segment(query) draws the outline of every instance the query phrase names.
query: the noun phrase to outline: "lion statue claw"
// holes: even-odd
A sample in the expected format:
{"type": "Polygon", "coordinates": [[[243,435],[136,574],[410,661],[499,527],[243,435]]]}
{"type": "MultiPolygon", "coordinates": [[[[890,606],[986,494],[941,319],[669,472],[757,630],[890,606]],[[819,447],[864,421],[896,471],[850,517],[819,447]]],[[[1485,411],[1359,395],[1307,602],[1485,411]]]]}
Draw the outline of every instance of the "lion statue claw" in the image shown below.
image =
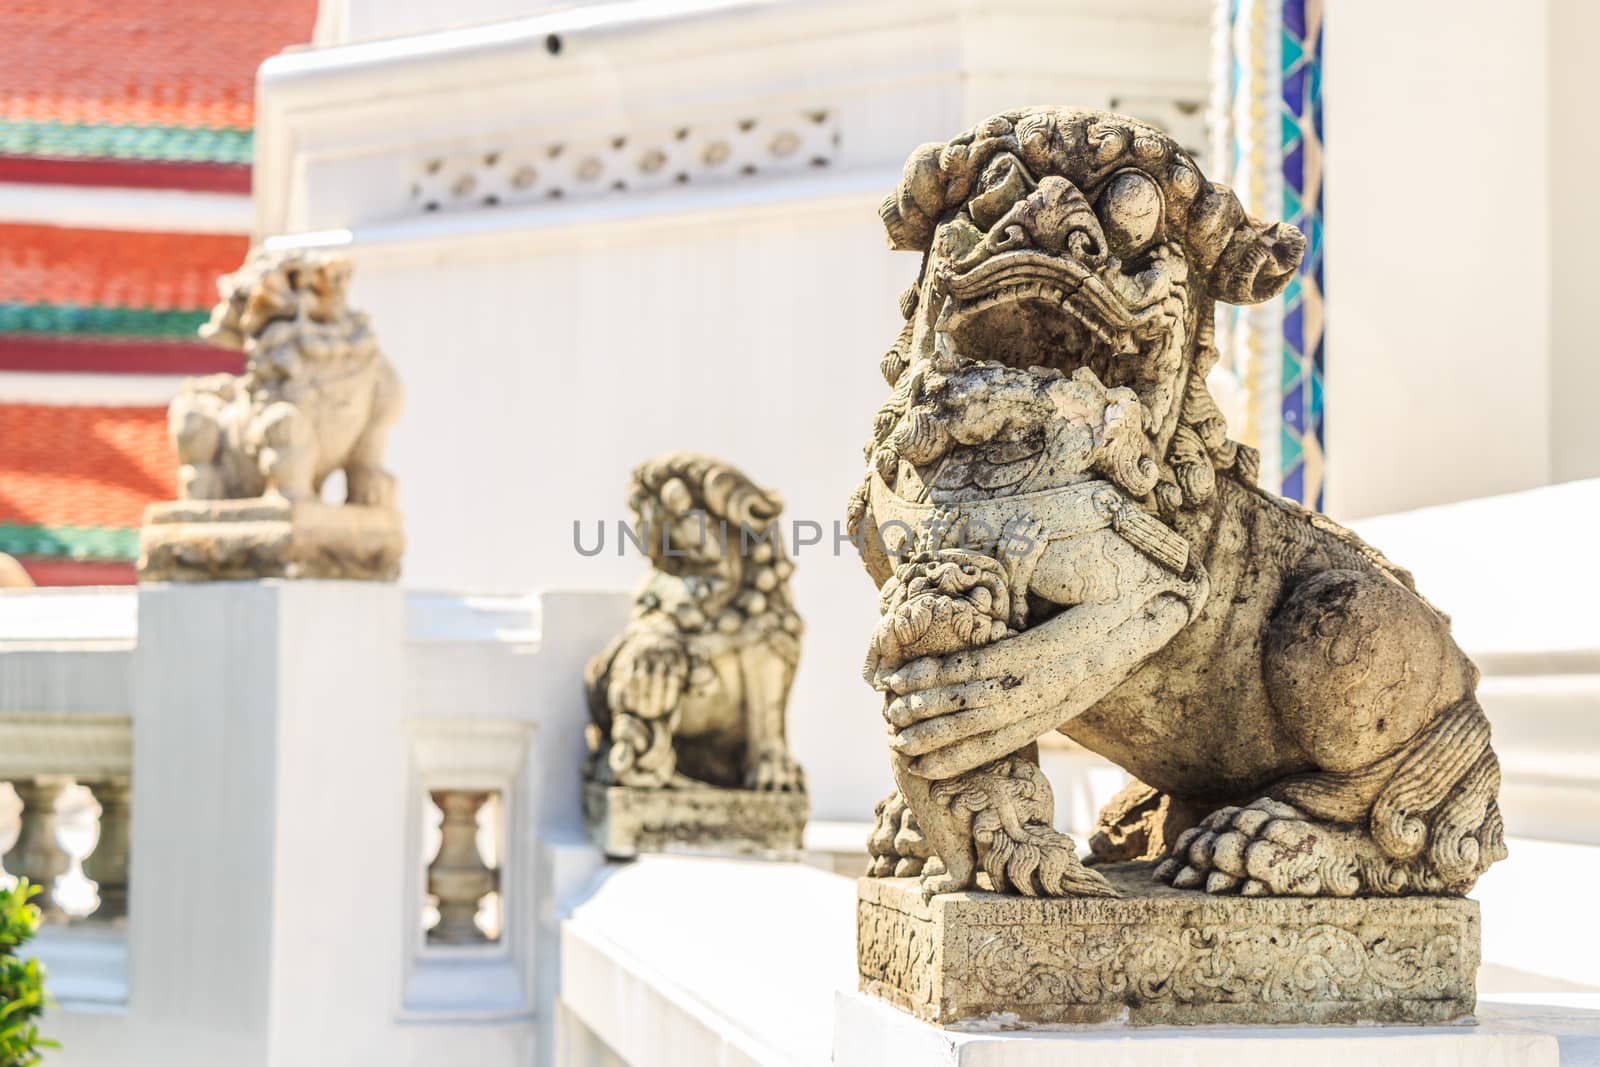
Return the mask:
{"type": "Polygon", "coordinates": [[[218,280],[221,299],[200,335],[213,343],[245,353],[244,375],[216,375],[188,380],[169,408],[169,428],[180,461],[179,494],[182,499],[221,499],[275,496],[294,502],[316,499],[330,474],[344,472],[348,503],[388,509],[395,505],[395,479],[381,466],[386,435],[400,413],[402,395],[398,376],[379,350],[366,315],[347,306],[346,293],[351,267],[347,260],[313,252],[256,250],[238,271],[218,280]]]}
{"type": "Polygon", "coordinates": [[[881,806],[869,846],[875,876],[923,874],[925,893],[975,887],[1048,896],[1105,894],[1111,890],[1052,826],[1053,806],[1034,742],[1056,730],[1125,768],[1137,780],[1108,807],[1091,845],[1100,859],[1152,859],[1158,880],[1213,894],[1335,896],[1465,892],[1505,851],[1497,796],[1501,774],[1475,690],[1478,672],[1452,640],[1448,619],[1415,591],[1410,575],[1332,521],[1257,487],[1255,451],[1232,440],[1205,380],[1218,358],[1211,330],[1215,302],[1252,303],[1276,296],[1296,273],[1306,242],[1294,228],[1253,219],[1164,132],[1134,120],[1095,110],[1040,107],[1000,114],[947,143],[918,148],[880,212],[893,247],[923,254],[918,284],[900,302],[907,323],[880,366],[893,393],[878,414],[849,517],[881,604],[865,673],[882,696],[897,792],[881,806]]]}

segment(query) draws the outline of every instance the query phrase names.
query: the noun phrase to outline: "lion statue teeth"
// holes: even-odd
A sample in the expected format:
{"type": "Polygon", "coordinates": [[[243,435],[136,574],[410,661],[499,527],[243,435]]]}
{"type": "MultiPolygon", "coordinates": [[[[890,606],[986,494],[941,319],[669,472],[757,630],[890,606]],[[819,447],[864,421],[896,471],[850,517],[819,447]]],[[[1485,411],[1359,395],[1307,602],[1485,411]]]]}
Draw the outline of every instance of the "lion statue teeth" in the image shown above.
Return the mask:
{"type": "Polygon", "coordinates": [[[1232,439],[1205,382],[1218,357],[1211,338],[1214,305],[1272,299],[1295,277],[1306,242],[1294,228],[1253,218],[1160,129],[1099,110],[1041,107],[999,114],[949,142],[919,147],[880,212],[892,247],[922,253],[918,283],[900,299],[906,326],[879,364],[893,393],[874,419],[866,478],[848,507],[883,614],[867,660],[867,678],[882,694],[897,792],[881,804],[869,846],[874,876],[923,874],[925,894],[978,887],[1039,896],[1106,895],[1113,891],[1051,826],[1053,804],[1037,762],[1037,739],[1056,730],[1123,767],[1137,780],[1109,806],[1092,841],[1097,860],[1150,860],[1157,880],[1214,894],[1330,896],[1464,893],[1505,850],[1497,797],[1500,775],[1470,662],[1451,639],[1448,619],[1415,592],[1409,575],[1333,522],[1256,486],[1256,452],[1232,439]]]}

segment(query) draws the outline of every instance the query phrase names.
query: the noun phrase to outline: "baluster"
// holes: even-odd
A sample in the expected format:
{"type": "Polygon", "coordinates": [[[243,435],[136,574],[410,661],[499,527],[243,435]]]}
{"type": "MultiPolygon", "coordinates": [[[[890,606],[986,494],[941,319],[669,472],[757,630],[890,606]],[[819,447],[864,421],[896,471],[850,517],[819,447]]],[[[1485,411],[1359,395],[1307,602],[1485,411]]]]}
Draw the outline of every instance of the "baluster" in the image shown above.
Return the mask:
{"type": "Polygon", "coordinates": [[[104,921],[114,921],[126,916],[127,902],[130,825],[130,780],[118,777],[84,783],[91,789],[100,807],[98,844],[84,863],[84,874],[98,884],[100,906],[95,915],[104,921]]]}
{"type": "Polygon", "coordinates": [[[497,874],[485,864],[477,844],[477,812],[491,797],[488,791],[434,790],[429,794],[442,813],[440,849],[429,868],[428,889],[438,899],[439,921],[428,934],[430,941],[449,944],[485,943],[488,939],[474,922],[479,901],[497,886],[497,874]]]}
{"type": "Polygon", "coordinates": [[[20,831],[21,802],[10,782],[0,783],[4,788],[0,790],[0,888],[9,888],[16,884],[17,879],[15,875],[8,872],[4,862],[17,842],[20,831]]]}
{"type": "Polygon", "coordinates": [[[71,782],[70,778],[55,776],[41,776],[12,783],[22,803],[18,840],[12,854],[14,873],[42,887],[44,891],[34,900],[41,910],[42,921],[50,923],[65,923],[69,917],[55,904],[53,888],[56,878],[67,871],[71,865],[70,858],[58,842],[56,834],[56,801],[71,782]]]}
{"type": "Polygon", "coordinates": [[[97,885],[85,875],[85,861],[96,849],[98,843],[100,807],[92,792],[84,785],[75,781],[62,792],[55,806],[55,834],[57,843],[68,857],[68,870],[55,879],[52,892],[56,906],[72,920],[82,920],[95,912],[101,903],[97,885]]]}

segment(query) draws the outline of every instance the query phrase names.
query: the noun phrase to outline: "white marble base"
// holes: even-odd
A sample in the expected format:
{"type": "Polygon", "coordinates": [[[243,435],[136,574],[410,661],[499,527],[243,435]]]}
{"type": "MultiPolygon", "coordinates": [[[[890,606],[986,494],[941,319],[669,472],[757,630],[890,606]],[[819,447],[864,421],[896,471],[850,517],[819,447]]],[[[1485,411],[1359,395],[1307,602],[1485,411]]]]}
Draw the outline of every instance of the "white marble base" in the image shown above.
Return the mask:
{"type": "Polygon", "coordinates": [[[833,1067],[1058,1067],[1069,1064],[1092,1064],[1096,1067],[1171,1067],[1176,1064],[1224,1064],[1230,1067],[1564,1067],[1600,1063],[1600,1010],[1517,1004],[1484,1005],[1479,1024],[1432,1027],[1206,1027],[1130,1029],[1114,1025],[1019,1032],[948,1030],[925,1024],[879,1000],[861,993],[839,992],[836,1001],[833,1067]]]}

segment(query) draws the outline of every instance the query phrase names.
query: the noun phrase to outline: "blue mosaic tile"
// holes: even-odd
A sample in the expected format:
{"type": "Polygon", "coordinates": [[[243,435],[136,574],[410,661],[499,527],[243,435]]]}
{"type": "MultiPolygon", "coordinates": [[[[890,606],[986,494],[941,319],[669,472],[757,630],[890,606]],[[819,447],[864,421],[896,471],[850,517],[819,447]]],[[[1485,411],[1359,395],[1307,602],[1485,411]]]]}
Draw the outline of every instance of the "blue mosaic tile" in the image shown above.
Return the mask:
{"type": "Polygon", "coordinates": [[[1286,150],[1283,157],[1282,172],[1286,185],[1299,189],[1304,189],[1304,155],[1302,143],[1298,143],[1294,146],[1286,150]]]}
{"type": "Polygon", "coordinates": [[[1297,465],[1284,475],[1282,495],[1291,499],[1303,501],[1305,493],[1303,465],[1297,465]]]}
{"type": "Polygon", "coordinates": [[[1298,137],[1298,126],[1297,121],[1304,108],[1307,68],[1302,66],[1290,71],[1286,71],[1283,76],[1283,84],[1281,96],[1286,106],[1290,121],[1295,123],[1295,132],[1298,137]]]}
{"type": "Polygon", "coordinates": [[[1304,399],[1305,385],[1303,379],[1296,382],[1284,395],[1281,409],[1283,426],[1297,433],[1304,430],[1304,399]]]}
{"type": "MultiPolygon", "coordinates": [[[[1285,0],[1282,6],[1282,22],[1285,30],[1296,38],[1304,40],[1306,36],[1306,23],[1305,0],[1285,0]]],[[[1230,0],[1230,13],[1236,13],[1238,0],[1230,0]]]]}

